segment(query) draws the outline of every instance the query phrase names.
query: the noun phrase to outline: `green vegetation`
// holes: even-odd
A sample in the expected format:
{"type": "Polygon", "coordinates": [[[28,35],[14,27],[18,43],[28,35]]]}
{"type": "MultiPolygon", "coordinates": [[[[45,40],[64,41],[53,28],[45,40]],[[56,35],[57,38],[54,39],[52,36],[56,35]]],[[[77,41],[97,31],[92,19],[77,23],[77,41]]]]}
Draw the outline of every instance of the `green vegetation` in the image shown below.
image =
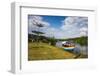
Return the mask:
{"type": "Polygon", "coordinates": [[[83,46],[83,45],[87,46],[88,44],[88,37],[76,37],[78,38],[67,39],[70,40],[74,41],[74,42],[79,44],[83,46]]]}
{"type": "Polygon", "coordinates": [[[88,44],[88,37],[77,37],[75,38],[63,39],[57,39],[55,40],[64,41],[74,41],[72,42],[77,43],[83,46],[83,45],[87,46],[88,44]]]}
{"type": "Polygon", "coordinates": [[[58,59],[72,59],[76,56],[75,55],[69,52],[65,51],[61,48],[58,48],[54,46],[52,46],[46,43],[41,43],[43,42],[38,43],[34,42],[35,43],[29,42],[28,47],[28,60],[45,60],[58,59]],[[37,44],[38,44],[38,45],[37,46],[37,44]]]}
{"type": "Polygon", "coordinates": [[[72,42],[77,43],[83,46],[83,45],[87,46],[88,44],[88,37],[81,37],[66,39],[56,39],[53,37],[48,37],[42,36],[39,34],[44,34],[39,32],[34,31],[35,34],[36,32],[36,35],[30,34],[29,33],[28,40],[29,38],[28,47],[28,59],[29,61],[34,60],[47,60],[62,59],[72,59],[83,58],[87,58],[88,56],[89,55],[77,54],[76,54],[72,52],[65,51],[61,48],[56,47],[55,45],[57,41],[74,41],[72,42]]]}
{"type": "Polygon", "coordinates": [[[49,41],[51,45],[55,46],[57,41],[54,37],[50,37],[52,38],[48,38],[48,43],[49,41]]]}
{"type": "Polygon", "coordinates": [[[55,46],[55,45],[57,41],[58,40],[53,37],[49,37],[41,36],[30,34],[28,34],[28,41],[31,42],[38,42],[49,43],[51,45],[55,46]]]}
{"type": "MultiPolygon", "coordinates": [[[[58,47],[60,46],[56,47],[56,42],[65,41],[69,41],[69,45],[71,48],[72,42],[74,46],[74,42],[76,44],[84,45],[87,46],[88,44],[88,37],[79,37],[75,38],[63,39],[56,39],[59,37],[54,37],[57,35],[53,34],[52,33],[50,30],[51,34],[46,32],[50,32],[48,31],[44,31],[46,30],[42,27],[46,27],[50,26],[48,24],[48,22],[46,22],[40,17],[34,17],[36,16],[32,17],[31,25],[35,26],[37,28],[33,28],[33,26],[31,30],[28,30],[32,32],[30,33],[29,31],[28,36],[28,60],[44,60],[59,59],[72,59],[79,58],[83,58],[87,57],[87,55],[83,55],[80,53],[75,52],[77,53],[72,52],[75,50],[73,49],[70,51],[67,50],[66,52],[63,48],[59,48],[63,46],[58,47]],[[49,34],[52,36],[46,36],[46,34],[50,35],[49,34]]],[[[60,32],[56,33],[59,34],[59,33],[60,32]]],[[[68,33],[64,34],[67,35],[67,34],[68,33]]],[[[62,46],[62,43],[61,44],[62,46]]],[[[67,47],[68,49],[68,46],[67,47]]]]}

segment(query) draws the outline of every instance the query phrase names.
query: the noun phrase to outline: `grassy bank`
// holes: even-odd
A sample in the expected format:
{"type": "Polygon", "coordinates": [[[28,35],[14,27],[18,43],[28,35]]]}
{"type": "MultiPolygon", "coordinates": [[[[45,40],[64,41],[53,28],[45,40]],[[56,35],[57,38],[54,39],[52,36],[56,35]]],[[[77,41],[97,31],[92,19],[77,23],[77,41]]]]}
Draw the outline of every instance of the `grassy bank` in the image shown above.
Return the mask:
{"type": "Polygon", "coordinates": [[[42,43],[38,43],[34,42],[34,43],[29,42],[28,47],[28,60],[44,60],[57,59],[72,59],[76,56],[74,54],[67,52],[60,48],[58,48],[54,46],[48,45],[50,44],[42,43]]]}

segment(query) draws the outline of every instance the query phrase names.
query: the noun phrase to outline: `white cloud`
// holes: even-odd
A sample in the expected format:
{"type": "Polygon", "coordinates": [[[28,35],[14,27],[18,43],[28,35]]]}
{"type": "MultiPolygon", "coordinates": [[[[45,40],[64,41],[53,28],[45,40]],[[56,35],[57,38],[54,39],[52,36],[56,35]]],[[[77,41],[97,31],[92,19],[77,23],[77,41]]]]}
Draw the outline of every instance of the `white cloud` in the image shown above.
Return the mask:
{"type": "Polygon", "coordinates": [[[74,17],[69,16],[71,17],[66,17],[64,21],[63,20],[63,24],[61,28],[63,30],[67,33],[67,36],[68,38],[71,37],[73,38],[74,37],[87,36],[88,26],[88,18],[86,17],[76,17],[72,16],[74,17]]]}
{"type": "Polygon", "coordinates": [[[74,17],[70,16],[65,18],[66,19],[61,22],[63,22],[61,26],[62,27],[56,28],[52,27],[52,25],[49,25],[51,24],[45,21],[42,20],[44,19],[40,16],[30,16],[29,21],[29,32],[30,34],[32,30],[37,30],[38,27],[35,25],[38,24],[36,23],[41,24],[45,26],[39,29],[46,34],[43,34],[48,37],[63,38],[70,38],[83,36],[87,36],[88,28],[88,18],[86,17],[76,17],[72,16],[74,17]]]}
{"type": "Polygon", "coordinates": [[[62,30],[55,28],[50,27],[45,30],[46,32],[46,36],[58,38],[65,38],[66,36],[65,37],[65,32],[62,31],[62,30]]]}
{"type": "Polygon", "coordinates": [[[39,16],[31,16],[32,24],[37,26],[37,24],[42,24],[45,28],[45,26],[49,26],[49,23],[44,21],[43,22],[43,18],[39,16]]]}
{"type": "MultiPolygon", "coordinates": [[[[45,28],[51,25],[47,22],[43,21],[43,18],[40,16],[36,16],[31,15],[29,16],[29,20],[28,24],[29,22],[28,29],[29,31],[27,32],[32,33],[33,30],[38,30],[37,24],[42,24],[43,26],[43,28],[45,28]]],[[[40,30],[41,30],[41,29],[40,28],[40,30]]]]}
{"type": "Polygon", "coordinates": [[[80,36],[87,36],[88,34],[88,28],[84,27],[80,29],[80,36]]]}

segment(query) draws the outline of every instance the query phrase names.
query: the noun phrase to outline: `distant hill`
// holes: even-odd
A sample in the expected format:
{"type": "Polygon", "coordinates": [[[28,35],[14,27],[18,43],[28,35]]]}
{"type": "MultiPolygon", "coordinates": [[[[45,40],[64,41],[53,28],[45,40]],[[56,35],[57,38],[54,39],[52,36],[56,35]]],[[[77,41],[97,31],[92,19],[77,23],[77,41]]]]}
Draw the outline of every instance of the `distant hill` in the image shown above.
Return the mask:
{"type": "Polygon", "coordinates": [[[81,45],[88,45],[88,37],[87,36],[85,37],[80,37],[67,39],[67,40],[71,40],[75,42],[75,43],[79,43],[81,45]]]}
{"type": "Polygon", "coordinates": [[[87,47],[88,43],[88,37],[87,36],[83,37],[79,37],[66,39],[57,39],[43,36],[39,36],[31,34],[28,34],[28,38],[29,42],[32,40],[36,41],[38,37],[40,41],[48,43],[46,42],[51,42],[54,46],[55,42],[60,41],[73,41],[75,43],[79,43],[81,45],[86,45],[87,47]]]}
{"type": "Polygon", "coordinates": [[[55,40],[62,41],[73,41],[75,43],[79,43],[81,45],[86,45],[87,47],[88,43],[88,37],[86,36],[84,37],[79,37],[66,39],[57,39],[55,40]]]}

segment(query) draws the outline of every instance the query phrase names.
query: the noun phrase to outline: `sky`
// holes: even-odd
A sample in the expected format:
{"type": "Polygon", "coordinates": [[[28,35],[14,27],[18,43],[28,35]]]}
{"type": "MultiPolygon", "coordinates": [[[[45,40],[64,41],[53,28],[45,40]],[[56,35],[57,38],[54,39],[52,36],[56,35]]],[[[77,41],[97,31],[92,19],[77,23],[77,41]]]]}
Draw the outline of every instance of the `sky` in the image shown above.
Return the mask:
{"type": "Polygon", "coordinates": [[[54,37],[58,39],[74,38],[76,37],[87,36],[88,34],[88,17],[73,16],[54,16],[40,15],[28,15],[28,33],[32,33],[32,31],[39,31],[45,33],[42,35],[49,37],[54,37]],[[37,24],[41,24],[44,26],[40,28],[39,27],[38,29],[37,24]]]}

